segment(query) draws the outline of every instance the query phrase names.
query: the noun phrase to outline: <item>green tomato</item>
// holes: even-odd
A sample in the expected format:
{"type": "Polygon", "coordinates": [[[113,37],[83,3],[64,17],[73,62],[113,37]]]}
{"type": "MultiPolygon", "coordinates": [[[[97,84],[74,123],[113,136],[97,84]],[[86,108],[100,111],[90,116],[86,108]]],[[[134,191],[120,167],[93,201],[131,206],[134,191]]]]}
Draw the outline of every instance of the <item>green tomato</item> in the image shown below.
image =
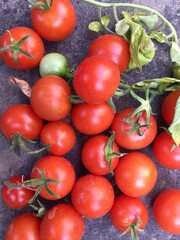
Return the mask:
{"type": "Polygon", "coordinates": [[[66,57],[64,55],[57,53],[48,53],[50,54],[46,54],[41,60],[39,66],[39,72],[41,77],[45,76],[46,75],[56,75],[62,77],[64,77],[65,76],[67,71],[68,71],[68,63],[66,57]]]}
{"type": "Polygon", "coordinates": [[[173,69],[173,74],[174,78],[179,79],[180,79],[180,66],[178,65],[176,65],[173,69]]]}

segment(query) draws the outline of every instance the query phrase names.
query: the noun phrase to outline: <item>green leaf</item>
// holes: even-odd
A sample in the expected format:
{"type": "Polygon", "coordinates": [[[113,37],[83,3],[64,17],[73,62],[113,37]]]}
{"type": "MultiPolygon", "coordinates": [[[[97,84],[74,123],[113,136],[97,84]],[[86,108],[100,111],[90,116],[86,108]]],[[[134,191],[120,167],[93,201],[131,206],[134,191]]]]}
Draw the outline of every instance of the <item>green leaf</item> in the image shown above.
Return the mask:
{"type": "Polygon", "coordinates": [[[97,21],[93,21],[95,22],[91,22],[88,27],[91,31],[98,32],[101,30],[101,23],[97,21]]]}
{"type": "Polygon", "coordinates": [[[112,18],[108,15],[104,16],[102,16],[100,20],[102,25],[105,27],[107,27],[111,19],[112,18]]]}
{"type": "Polygon", "coordinates": [[[149,36],[151,38],[156,40],[157,41],[161,43],[166,43],[167,42],[166,35],[162,32],[156,31],[152,31],[149,36]]]}
{"type": "Polygon", "coordinates": [[[130,28],[130,27],[126,21],[125,19],[118,21],[115,25],[115,31],[119,36],[123,36],[126,35],[130,28]]]}
{"type": "Polygon", "coordinates": [[[145,16],[141,15],[137,17],[140,19],[141,23],[142,22],[147,26],[148,30],[152,30],[155,25],[158,21],[159,19],[157,15],[153,14],[151,15],[143,15],[145,16]]]}
{"type": "Polygon", "coordinates": [[[173,121],[169,127],[168,129],[171,134],[174,141],[177,147],[178,146],[180,145],[180,98],[179,96],[175,107],[175,113],[173,121]]]}
{"type": "Polygon", "coordinates": [[[170,55],[172,62],[174,62],[179,65],[180,65],[180,49],[178,45],[178,44],[173,41],[172,44],[170,51],[170,55]]]}

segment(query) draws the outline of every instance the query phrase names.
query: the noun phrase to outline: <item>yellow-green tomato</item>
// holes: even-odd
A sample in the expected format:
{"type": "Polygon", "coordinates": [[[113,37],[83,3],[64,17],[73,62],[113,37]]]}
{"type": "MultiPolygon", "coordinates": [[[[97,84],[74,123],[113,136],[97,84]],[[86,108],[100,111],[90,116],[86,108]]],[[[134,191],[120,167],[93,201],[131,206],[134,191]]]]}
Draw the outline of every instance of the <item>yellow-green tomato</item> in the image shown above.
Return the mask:
{"type": "Polygon", "coordinates": [[[39,72],[41,77],[48,75],[56,75],[62,77],[64,77],[65,76],[68,69],[68,64],[67,59],[64,55],[57,53],[48,53],[50,54],[46,54],[41,60],[39,66],[39,72]]]}

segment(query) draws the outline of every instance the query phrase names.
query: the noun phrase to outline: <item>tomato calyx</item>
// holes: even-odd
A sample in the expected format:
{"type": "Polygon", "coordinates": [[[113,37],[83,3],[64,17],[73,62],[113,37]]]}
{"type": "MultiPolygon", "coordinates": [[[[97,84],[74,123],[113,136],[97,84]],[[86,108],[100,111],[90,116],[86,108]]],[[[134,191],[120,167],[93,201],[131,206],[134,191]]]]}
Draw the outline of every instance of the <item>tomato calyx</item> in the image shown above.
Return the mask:
{"type": "Polygon", "coordinates": [[[21,48],[21,45],[32,35],[30,34],[25,35],[22,39],[20,39],[17,43],[12,36],[10,31],[8,30],[7,29],[8,35],[9,33],[11,45],[6,46],[0,49],[0,53],[1,53],[5,51],[13,51],[13,55],[14,61],[18,66],[18,53],[24,54],[26,56],[33,59],[34,57],[34,56],[25,51],[21,48]]]}
{"type": "Polygon", "coordinates": [[[37,205],[32,204],[28,205],[33,208],[35,211],[34,215],[38,217],[43,218],[45,215],[47,211],[46,207],[37,199],[36,202],[37,200],[37,205]]]}
{"type": "Polygon", "coordinates": [[[42,2],[34,0],[28,0],[29,4],[30,2],[30,7],[34,7],[39,10],[43,12],[44,12],[48,11],[51,7],[52,5],[54,0],[50,0],[50,1],[48,0],[44,0],[44,2],[42,2]]]}
{"type": "Polygon", "coordinates": [[[125,231],[120,235],[120,237],[124,235],[129,232],[130,232],[131,236],[131,240],[139,240],[138,233],[139,232],[141,232],[145,229],[141,229],[138,227],[140,223],[140,218],[138,215],[136,222],[131,224],[132,225],[129,225],[125,231]]]}
{"type": "Polygon", "coordinates": [[[113,176],[114,172],[111,167],[112,159],[115,158],[119,158],[127,154],[125,153],[118,153],[113,151],[113,146],[115,134],[115,132],[112,132],[112,133],[108,141],[105,146],[104,150],[105,160],[109,168],[111,174],[112,174],[113,176]]]}
{"type": "Polygon", "coordinates": [[[61,184],[61,182],[60,181],[48,178],[47,179],[44,173],[41,169],[37,168],[36,168],[32,170],[34,171],[36,170],[40,173],[41,177],[42,178],[38,178],[26,180],[20,183],[11,183],[7,181],[6,181],[3,183],[11,189],[18,188],[29,188],[35,192],[33,196],[28,202],[30,204],[32,204],[36,199],[43,188],[47,191],[48,194],[58,199],[60,198],[60,196],[53,192],[52,192],[48,186],[49,183],[56,184],[61,184]]]}

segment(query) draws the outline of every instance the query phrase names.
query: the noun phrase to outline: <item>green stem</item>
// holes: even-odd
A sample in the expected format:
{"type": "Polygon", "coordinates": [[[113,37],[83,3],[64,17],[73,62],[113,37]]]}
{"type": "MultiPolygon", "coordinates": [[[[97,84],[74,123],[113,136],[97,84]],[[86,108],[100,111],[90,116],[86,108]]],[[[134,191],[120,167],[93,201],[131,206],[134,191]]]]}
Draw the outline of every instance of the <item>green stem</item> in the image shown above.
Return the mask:
{"type": "Polygon", "coordinates": [[[156,10],[149,7],[137,4],[129,3],[108,3],[100,2],[93,0],[81,0],[88,3],[89,3],[98,7],[112,8],[117,7],[128,7],[133,8],[142,9],[151,13],[153,13],[157,15],[166,25],[170,28],[171,32],[168,36],[168,38],[174,36],[174,40],[178,45],[178,37],[175,29],[171,23],[161,14],[157,11],[156,10]]]}

